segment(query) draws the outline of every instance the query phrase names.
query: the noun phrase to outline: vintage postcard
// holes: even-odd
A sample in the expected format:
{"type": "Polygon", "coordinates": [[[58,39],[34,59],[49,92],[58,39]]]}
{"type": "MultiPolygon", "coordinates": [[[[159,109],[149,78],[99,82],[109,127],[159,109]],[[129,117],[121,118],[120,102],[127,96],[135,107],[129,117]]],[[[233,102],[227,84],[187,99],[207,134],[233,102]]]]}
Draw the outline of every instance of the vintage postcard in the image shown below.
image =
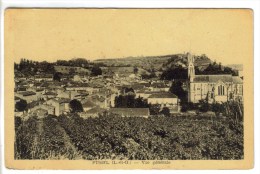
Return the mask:
{"type": "Polygon", "coordinates": [[[253,110],[253,11],[249,9],[14,9],[5,9],[4,19],[5,107],[5,163],[7,168],[18,169],[249,169],[253,168],[254,149],[253,110]]]}

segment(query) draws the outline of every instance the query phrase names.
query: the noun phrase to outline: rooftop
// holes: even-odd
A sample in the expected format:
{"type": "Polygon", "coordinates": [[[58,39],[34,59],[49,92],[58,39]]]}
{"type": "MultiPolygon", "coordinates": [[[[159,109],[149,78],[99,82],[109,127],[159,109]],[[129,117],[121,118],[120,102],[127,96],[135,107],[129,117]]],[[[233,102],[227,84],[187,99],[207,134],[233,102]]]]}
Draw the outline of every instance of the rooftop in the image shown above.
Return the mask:
{"type": "Polygon", "coordinates": [[[147,98],[178,98],[176,95],[169,92],[155,92],[157,93],[153,93],[147,98]]]}
{"type": "Polygon", "coordinates": [[[95,107],[85,112],[85,113],[89,114],[92,114],[101,113],[105,111],[105,109],[97,107],[95,107]]]}
{"type": "Polygon", "coordinates": [[[87,102],[82,103],[83,108],[86,107],[90,107],[91,108],[96,106],[97,105],[93,102],[89,100],[85,101],[87,102]]]}
{"type": "Polygon", "coordinates": [[[47,92],[42,95],[58,95],[56,93],[52,92],[47,92]]]}
{"type": "Polygon", "coordinates": [[[215,82],[221,81],[225,83],[229,82],[232,83],[232,82],[235,83],[243,83],[242,79],[241,78],[237,76],[233,76],[229,74],[227,75],[228,74],[225,74],[221,75],[196,75],[194,79],[193,78],[193,82],[210,82],[217,83],[215,82]]]}
{"type": "Polygon", "coordinates": [[[24,96],[28,96],[35,95],[37,93],[30,91],[22,91],[24,92],[20,92],[18,93],[24,96]]]}
{"type": "Polygon", "coordinates": [[[64,98],[57,98],[53,99],[50,99],[61,104],[62,103],[69,103],[70,101],[70,99],[64,98]]]}

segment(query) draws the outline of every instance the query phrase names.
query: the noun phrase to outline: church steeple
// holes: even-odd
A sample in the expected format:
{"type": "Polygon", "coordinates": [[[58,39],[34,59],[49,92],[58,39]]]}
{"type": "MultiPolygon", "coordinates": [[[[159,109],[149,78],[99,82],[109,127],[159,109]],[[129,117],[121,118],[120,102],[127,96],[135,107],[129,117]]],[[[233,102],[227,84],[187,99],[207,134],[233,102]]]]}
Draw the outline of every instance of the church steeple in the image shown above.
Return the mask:
{"type": "Polygon", "coordinates": [[[188,63],[188,78],[190,82],[193,82],[193,80],[195,76],[194,62],[194,58],[188,51],[187,55],[188,63]]]}

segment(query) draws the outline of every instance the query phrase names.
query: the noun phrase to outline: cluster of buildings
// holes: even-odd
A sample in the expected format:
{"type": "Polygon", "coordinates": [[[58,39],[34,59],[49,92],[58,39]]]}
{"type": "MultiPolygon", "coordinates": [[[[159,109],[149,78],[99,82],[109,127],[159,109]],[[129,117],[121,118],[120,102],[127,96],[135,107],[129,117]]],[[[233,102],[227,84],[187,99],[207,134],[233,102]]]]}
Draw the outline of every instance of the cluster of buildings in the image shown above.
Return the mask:
{"type": "MultiPolygon", "coordinates": [[[[90,76],[90,71],[82,67],[59,66],[55,66],[55,71],[62,74],[60,81],[55,81],[52,74],[46,74],[40,73],[33,76],[27,77],[15,71],[15,103],[25,100],[27,103],[27,107],[26,111],[22,112],[15,110],[15,116],[29,117],[33,115],[40,117],[44,117],[47,115],[54,115],[58,116],[69,113],[70,109],[69,105],[70,101],[75,99],[81,102],[84,111],[79,113],[82,118],[95,117],[102,113],[113,113],[122,116],[138,116],[147,117],[150,115],[149,108],[117,108],[115,98],[120,95],[122,96],[131,95],[137,98],[141,98],[151,105],[159,105],[161,109],[165,107],[169,108],[170,113],[175,113],[180,111],[180,101],[176,95],[169,92],[172,82],[163,80],[153,79],[142,79],[138,73],[134,72],[133,67],[102,67],[103,74],[98,76],[90,76]],[[132,89],[126,91],[125,89],[132,89]]],[[[194,57],[188,53],[188,79],[184,86],[188,93],[188,102],[198,103],[201,100],[206,100],[210,103],[215,102],[224,102],[235,99],[243,100],[243,81],[240,77],[229,75],[196,75],[194,67],[194,57]]]]}
{"type": "MultiPolygon", "coordinates": [[[[121,72],[122,67],[120,67],[120,74],[115,69],[115,73],[110,73],[113,69],[105,71],[102,75],[96,76],[92,76],[88,75],[88,71],[83,68],[64,66],[55,66],[56,73],[57,72],[63,73],[59,81],[55,81],[52,74],[38,74],[30,77],[26,77],[19,74],[19,76],[15,76],[15,101],[16,103],[24,99],[27,103],[27,110],[22,115],[29,117],[32,115],[36,115],[39,117],[43,117],[49,114],[58,116],[69,113],[70,109],[69,105],[70,101],[75,99],[81,102],[84,111],[78,114],[83,118],[94,117],[104,112],[112,113],[124,116],[138,116],[147,117],[150,115],[149,108],[116,108],[115,101],[116,97],[120,95],[124,96],[129,95],[134,95],[136,99],[139,97],[148,102],[148,104],[157,104],[162,107],[168,107],[171,112],[178,112],[180,107],[178,97],[168,91],[171,86],[171,81],[151,80],[142,80],[139,74],[130,71],[130,67],[126,73],[121,72]],[[132,89],[131,91],[127,91],[124,89],[132,89]],[[73,69],[73,75],[70,73],[73,69]]],[[[21,112],[15,111],[16,116],[21,115],[21,112]]]]}

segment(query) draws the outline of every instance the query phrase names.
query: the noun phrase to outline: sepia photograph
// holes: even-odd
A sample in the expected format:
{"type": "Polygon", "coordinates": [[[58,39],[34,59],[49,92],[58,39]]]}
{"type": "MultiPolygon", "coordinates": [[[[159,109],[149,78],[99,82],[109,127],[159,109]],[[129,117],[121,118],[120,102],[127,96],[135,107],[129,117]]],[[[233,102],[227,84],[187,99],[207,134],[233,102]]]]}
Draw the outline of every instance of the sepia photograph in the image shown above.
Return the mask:
{"type": "Polygon", "coordinates": [[[8,143],[6,153],[6,163],[11,167],[24,169],[37,168],[53,168],[64,169],[53,166],[61,161],[75,169],[107,167],[112,168],[126,166],[133,169],[151,168],[192,168],[194,160],[194,169],[199,164],[207,163],[213,168],[224,164],[222,168],[251,168],[253,164],[253,13],[250,9],[6,9],[5,14],[5,125],[6,143],[8,143]],[[23,167],[24,163],[38,161],[34,165],[23,167]],[[77,161],[86,165],[82,168],[78,166],[77,161]]]}

